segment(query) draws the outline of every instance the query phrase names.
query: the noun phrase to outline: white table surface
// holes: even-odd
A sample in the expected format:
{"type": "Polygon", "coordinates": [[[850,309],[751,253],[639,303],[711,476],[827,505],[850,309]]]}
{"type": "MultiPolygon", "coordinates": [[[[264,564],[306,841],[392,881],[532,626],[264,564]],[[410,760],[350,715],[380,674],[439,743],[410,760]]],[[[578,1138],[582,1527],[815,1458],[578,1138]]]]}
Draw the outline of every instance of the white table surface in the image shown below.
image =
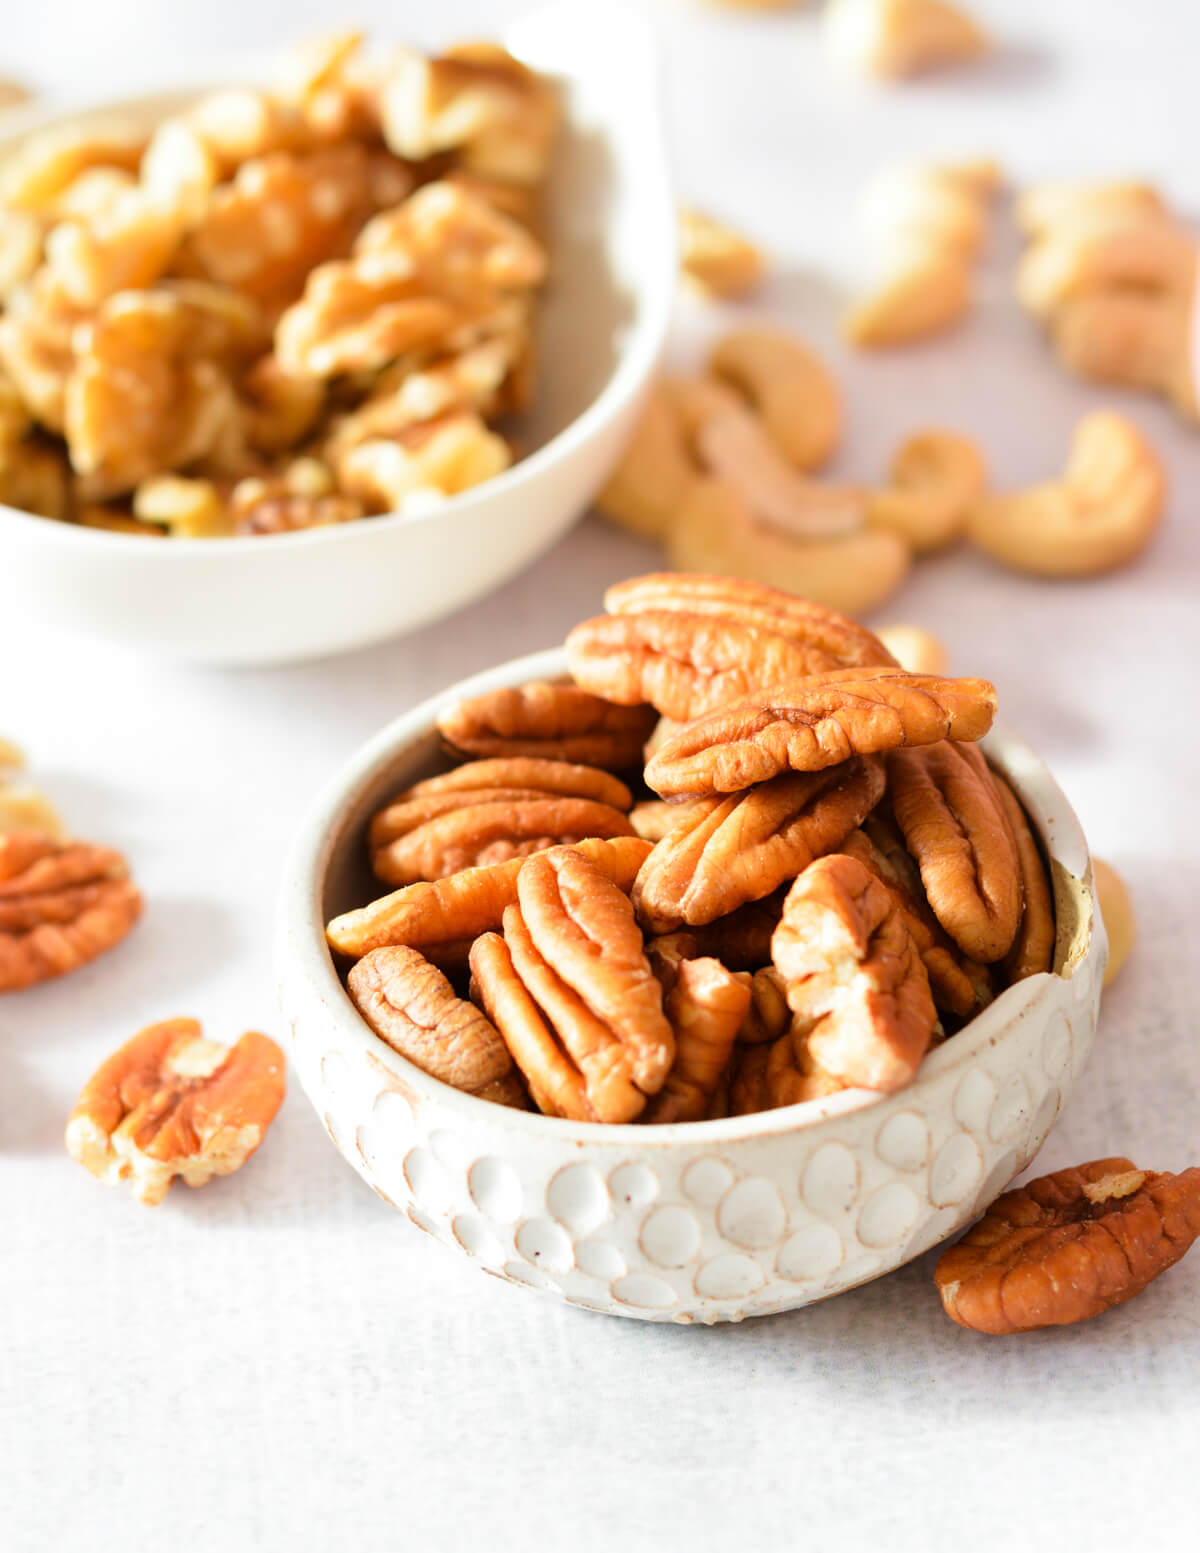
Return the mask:
{"type": "MultiPolygon", "coordinates": [[[[552,644],[619,577],[655,564],[651,550],[589,519],[520,579],[456,619],[356,657],[271,672],[200,672],[41,635],[25,621],[0,620],[0,730],[28,744],[40,781],[82,833],[125,849],[149,900],[145,920],[123,948],[73,977],[0,1003],[0,1545],[14,1553],[120,1549],[708,1549],[1155,1549],[1195,1548],[1195,1450],[1200,1441],[1200,1252],[1127,1306],[1085,1327],[1004,1341],[972,1336],[945,1320],[932,1287],[933,1254],[882,1281],[803,1312],[712,1330],[664,1328],[592,1316],[497,1283],[428,1241],[371,1194],[333,1151],[297,1085],[258,1157],[239,1175],[149,1211],[98,1185],[64,1154],[61,1129],[79,1086],[101,1058],[147,1021],[186,1011],[220,1038],[278,1026],[270,958],[275,889],[285,849],[312,794],[366,736],[422,696],[497,659],[552,644]]],[[[681,188],[761,238],[777,263],[762,309],[830,348],[847,385],[851,421],[840,470],[871,476],[905,429],[942,420],[979,436],[1002,482],[1028,482],[1058,468],[1073,419],[1102,396],[1063,381],[1006,294],[1015,245],[1006,217],[996,224],[982,309],[953,341],[877,359],[848,360],[835,343],[835,299],[853,255],[852,199],[863,178],[887,157],[992,152],[1019,178],[1128,172],[1158,178],[1184,206],[1200,210],[1199,9],[1104,0],[978,0],[1007,47],[992,65],[942,82],[878,92],[829,77],[810,14],[739,16],[690,0],[658,0],[681,188]]],[[[1042,1170],[1120,1151],[1156,1169],[1197,1161],[1200,809],[1197,443],[1157,404],[1115,396],[1162,449],[1174,481],[1168,524],[1133,569],[1091,584],[1036,584],[966,552],[927,562],[879,618],[919,620],[947,640],[955,669],[995,679],[1004,717],[1049,759],[1093,842],[1130,880],[1142,931],[1132,962],[1107,999],[1092,1062],[1037,1165],[1042,1170]]],[[[42,81],[103,81],[173,56],[262,43],[336,13],[327,0],[270,6],[267,0],[42,0],[5,15],[0,68],[42,81]]],[[[360,2],[356,13],[448,37],[500,27],[519,4],[360,2]]],[[[723,318],[682,308],[676,346],[685,360],[723,318]]]]}

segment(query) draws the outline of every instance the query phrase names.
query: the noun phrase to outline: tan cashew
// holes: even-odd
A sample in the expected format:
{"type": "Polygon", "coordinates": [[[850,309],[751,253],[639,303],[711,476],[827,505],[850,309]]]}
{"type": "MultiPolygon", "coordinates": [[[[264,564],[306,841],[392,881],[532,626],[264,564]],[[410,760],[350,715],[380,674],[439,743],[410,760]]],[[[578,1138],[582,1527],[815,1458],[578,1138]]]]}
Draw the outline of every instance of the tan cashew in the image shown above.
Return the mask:
{"type": "Polygon", "coordinates": [[[756,516],[796,537],[808,539],[828,538],[852,533],[863,526],[866,506],[861,492],[851,487],[822,484],[803,478],[784,460],[756,417],[745,408],[734,407],[703,420],[695,434],[695,449],[708,471],[737,485],[756,516]]]}
{"type": "Polygon", "coordinates": [[[734,230],[697,211],[686,209],[680,211],[681,266],[684,274],[704,295],[721,299],[733,299],[745,296],[755,290],[762,280],[765,268],[763,256],[755,246],[734,230]]]}
{"type": "Polygon", "coordinates": [[[701,374],[687,377],[668,375],[661,379],[662,386],[678,416],[684,437],[690,448],[701,425],[708,419],[727,410],[744,408],[745,401],[732,387],[712,376],[701,374]]]}
{"type": "Polygon", "coordinates": [[[1136,937],[1136,920],[1126,883],[1113,867],[1100,858],[1093,856],[1092,860],[1094,888],[1109,941],[1109,959],[1104,978],[1105,987],[1113,980],[1125,963],[1136,937]]]}
{"type": "Polygon", "coordinates": [[[1083,294],[1112,287],[1161,292],[1186,293],[1196,270],[1195,239],[1171,218],[1151,215],[1131,219],[1095,215],[1053,227],[1028,247],[1019,262],[1015,285],[1019,301],[1035,316],[1046,321],[1061,304],[1083,294]]]}
{"type": "Polygon", "coordinates": [[[988,38],[967,12],[945,0],[829,0],[822,18],[826,44],[831,53],[851,69],[881,78],[901,78],[969,60],[987,51],[988,38]]]}
{"type": "Polygon", "coordinates": [[[612,476],[594,501],[599,511],[613,523],[649,540],[662,541],[697,474],[688,452],[684,432],[671,398],[660,381],[651,384],[630,443],[612,476]]]}
{"type": "Polygon", "coordinates": [[[938,638],[919,626],[903,624],[879,628],[876,634],[903,669],[912,673],[942,675],[947,670],[947,655],[944,645],[938,638]]]}
{"type": "Polygon", "coordinates": [[[708,477],[695,483],[668,538],[668,557],[678,570],[716,573],[762,582],[856,616],[869,612],[896,590],[912,562],[909,547],[897,534],[867,528],[844,538],[813,541],[799,540],[755,521],[753,513],[740,488],[728,481],[708,477]]]}
{"type": "Polygon", "coordinates": [[[1014,219],[1019,229],[1030,238],[1040,237],[1057,227],[1100,218],[1118,223],[1148,217],[1166,217],[1167,208],[1160,194],[1153,186],[1139,182],[1117,182],[1105,184],[1051,184],[1030,186],[1018,195],[1014,204],[1014,219]]]}
{"type": "Polygon", "coordinates": [[[973,506],[967,523],[970,538],[995,558],[1016,569],[1039,575],[1061,577],[1086,576],[1117,568],[1131,561],[1148,543],[1161,519],[1167,492],[1166,474],[1157,455],[1133,424],[1113,411],[1096,411],[1084,417],[1076,428],[1065,473],[1060,479],[1017,492],[985,497],[973,506]]]}
{"type": "Polygon", "coordinates": [[[843,334],[851,344],[864,348],[884,348],[906,344],[949,331],[967,315],[972,302],[972,276],[967,260],[957,252],[916,249],[891,271],[874,293],[851,307],[842,319],[843,334]]]}
{"type": "Polygon", "coordinates": [[[752,326],[727,335],[714,349],[708,366],[713,373],[733,384],[748,397],[772,440],[791,463],[805,472],[819,469],[832,454],[840,438],[842,426],[841,398],[835,380],[819,359],[796,340],[780,332],[752,326]]]}
{"type": "Polygon", "coordinates": [[[897,450],[890,466],[888,487],[868,495],[867,518],[870,526],[899,533],[920,553],[935,550],[951,542],[964,530],[969,508],[984,492],[987,476],[985,463],[974,442],[950,431],[930,430],[912,435],[897,450]]]}
{"type": "Polygon", "coordinates": [[[886,250],[898,242],[942,252],[958,252],[965,258],[975,257],[985,240],[987,220],[987,199],[998,185],[1000,176],[995,163],[979,162],[938,165],[902,165],[885,168],[868,183],[859,204],[859,220],[866,237],[886,250]]]}
{"type": "Polygon", "coordinates": [[[1051,339],[1060,362],[1073,374],[1089,381],[1110,383],[1158,392],[1169,392],[1178,377],[1187,372],[1188,308],[1182,297],[1142,291],[1104,290],[1079,296],[1061,305],[1051,321],[1051,339]]]}

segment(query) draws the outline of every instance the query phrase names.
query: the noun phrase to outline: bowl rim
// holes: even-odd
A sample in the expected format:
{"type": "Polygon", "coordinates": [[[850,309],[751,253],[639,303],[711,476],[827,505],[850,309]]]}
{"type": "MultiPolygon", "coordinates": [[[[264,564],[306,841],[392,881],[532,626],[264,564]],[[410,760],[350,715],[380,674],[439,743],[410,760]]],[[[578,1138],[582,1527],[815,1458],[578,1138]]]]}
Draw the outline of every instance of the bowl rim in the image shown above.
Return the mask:
{"type": "MultiPolygon", "coordinates": [[[[539,447],[494,477],[425,511],[384,513],[346,523],[253,537],[278,548],[363,543],[362,535],[409,529],[475,512],[491,498],[514,494],[573,457],[642,393],[665,344],[678,285],[679,246],[659,83],[659,59],[652,29],[627,7],[614,7],[609,20],[619,22],[640,54],[647,85],[642,111],[649,130],[642,160],[646,182],[656,184],[665,197],[655,202],[657,230],[649,231],[644,251],[659,255],[659,264],[643,269],[644,283],[633,293],[634,313],[618,342],[616,363],[598,393],[584,409],[539,447]]],[[[181,97],[230,86],[262,84],[257,72],[267,68],[267,56],[248,51],[230,58],[214,58],[210,68],[220,75],[199,79],[188,72],[177,79],[164,72],[155,83],[130,81],[118,93],[50,92],[0,114],[0,138],[37,132],[58,122],[173,96],[181,97]]],[[[145,537],[61,522],[0,503],[0,527],[42,536],[48,544],[93,547],[115,557],[124,552],[145,556],[245,555],[247,536],[173,537],[168,545],[147,547],[145,537]]],[[[502,32],[504,42],[518,58],[535,46],[538,26],[556,20],[565,6],[549,5],[515,18],[502,32]]],[[[148,562],[175,566],[181,561],[148,562]]]]}
{"type": "Polygon", "coordinates": [[[1061,972],[1040,973],[1010,986],[964,1028],[925,1057],[913,1082],[893,1094],[851,1088],[826,1097],[748,1115],[689,1122],[609,1124],[577,1121],[504,1107],[461,1092],[426,1073],[379,1038],[364,1021],[346,992],[325,937],[321,898],[334,846],[333,839],[363,791],[400,760],[406,748],[429,735],[438,713],[458,699],[536,679],[554,679],[567,673],[564,651],[556,648],[511,660],[452,685],[394,719],[350,756],[313,803],[291,848],[283,876],[277,908],[276,969],[280,1003],[287,1020],[297,1004],[289,989],[294,977],[302,977],[337,1026],[340,1038],[386,1069],[407,1089],[446,1109],[460,1111],[464,1124],[476,1122],[545,1143],[610,1146],[617,1150],[690,1144],[716,1146],[807,1132],[829,1121],[893,1102],[920,1112],[924,1092],[1001,1041],[1054,983],[1072,980],[1105,943],[1102,923],[1091,905],[1090,858],[1082,827],[1058,783],[1028,745],[1002,727],[994,727],[981,744],[1027,804],[1050,858],[1083,889],[1088,908],[1078,925],[1074,951],[1061,972]]]}

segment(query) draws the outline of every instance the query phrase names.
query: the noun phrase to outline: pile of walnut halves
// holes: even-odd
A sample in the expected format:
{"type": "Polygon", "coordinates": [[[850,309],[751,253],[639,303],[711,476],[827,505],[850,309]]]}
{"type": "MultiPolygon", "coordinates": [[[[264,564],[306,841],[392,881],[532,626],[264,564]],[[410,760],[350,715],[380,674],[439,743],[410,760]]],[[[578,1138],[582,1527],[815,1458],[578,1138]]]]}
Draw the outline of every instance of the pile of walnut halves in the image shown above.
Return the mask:
{"type": "Polygon", "coordinates": [[[150,129],[141,117],[92,117],[30,135],[0,165],[0,502],[49,517],[120,532],[191,537],[279,532],[434,504],[503,471],[514,455],[493,424],[527,405],[532,389],[532,306],[547,263],[537,231],[539,198],[561,115],[552,86],[494,44],[464,44],[433,60],[406,50],[370,57],[348,31],[293,50],[274,89],[231,88],[207,94],[150,129]]]}
{"type": "Polygon", "coordinates": [[[975,747],[994,718],[995,692],[987,681],[905,673],[874,634],[838,612],[756,584],[692,573],[638,577],[608,590],[606,614],[578,625],[566,642],[573,683],[523,685],[459,703],[438,720],[447,753],[462,764],[402,791],[372,818],[368,839],[374,872],[395,891],[328,924],[329,944],[351,964],[348,991],[374,1031],[422,1069],[456,1087],[494,1101],[584,1121],[672,1123],[758,1111],[857,1086],[891,1092],[909,1083],[928,1049],[958,1029],[1014,980],[1051,969],[1056,926],[1045,864],[1018,799],[975,747]]]}

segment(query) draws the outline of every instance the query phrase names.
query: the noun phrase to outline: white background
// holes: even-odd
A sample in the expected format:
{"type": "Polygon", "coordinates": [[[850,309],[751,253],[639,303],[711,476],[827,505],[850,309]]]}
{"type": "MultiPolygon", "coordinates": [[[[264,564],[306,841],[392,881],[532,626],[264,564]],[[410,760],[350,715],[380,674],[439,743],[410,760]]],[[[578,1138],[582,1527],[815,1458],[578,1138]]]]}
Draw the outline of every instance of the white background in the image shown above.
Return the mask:
{"type": "MultiPolygon", "coordinates": [[[[1160,1549],[1193,1548],[1200,1416],[1200,1252],[1123,1309],[1078,1329],[997,1341],[961,1332],[943,1317],[932,1286],[932,1255],[876,1284],[800,1313],[714,1330],[662,1328],[592,1316],[497,1283],[428,1241],[371,1194],[334,1152],[297,1086],[256,1159],[239,1175],[149,1211],[98,1185],[64,1155],[61,1130],[79,1085],[103,1056],[152,1018],[193,1013],[221,1040],[256,1025],[279,1034],[270,961],[275,888],[284,851],[310,798],[364,738],[421,696],[495,660],[551,644],[598,603],[605,583],[654,563],[651,550],[588,520],[522,578],[456,619],[374,651],[313,666],[244,674],[188,670],[40,635],[30,622],[0,618],[0,730],[28,744],[38,778],[81,833],[124,848],[149,899],[146,918],[123,948],[74,977],[0,1002],[0,1539],[12,1553],[118,1549],[683,1549],[1160,1549]]],[[[1015,243],[1005,213],[996,224],[980,311],[952,342],[850,362],[835,343],[836,299],[855,254],[852,202],[861,180],[889,156],[993,153],[1018,180],[1074,174],[1153,176],[1187,209],[1200,209],[1199,8],[1146,0],[979,0],[1004,45],[993,63],[944,81],[878,91],[830,75],[809,13],[739,15],[693,0],[659,0],[672,134],[682,190],[760,237],[777,264],[762,310],[805,331],[839,363],[851,408],[840,472],[872,478],[903,431],[941,420],[979,436],[1000,483],[1030,482],[1059,467],[1073,419],[1102,396],[1064,381],[1008,297],[1015,243]]],[[[1044,754],[1074,802],[1094,846],[1130,879],[1143,936],[1106,1003],[1091,1064],[1037,1165],[1047,1169],[1117,1151],[1160,1170],[1197,1163],[1200,828],[1196,443],[1163,408],[1133,397],[1124,405],[1163,450],[1174,484],[1168,523],[1136,567],[1096,583],[1050,585],[1017,578],[966,552],[925,563],[880,619],[916,619],[944,636],[955,668],[998,683],[1004,719],[1044,754]]],[[[331,2],[7,0],[0,70],[95,87],[166,60],[262,44],[338,14],[331,2]]],[[[394,33],[437,38],[500,28],[519,4],[360,2],[394,33]]],[[[675,349],[686,360],[722,319],[682,308],[675,349]]]]}

